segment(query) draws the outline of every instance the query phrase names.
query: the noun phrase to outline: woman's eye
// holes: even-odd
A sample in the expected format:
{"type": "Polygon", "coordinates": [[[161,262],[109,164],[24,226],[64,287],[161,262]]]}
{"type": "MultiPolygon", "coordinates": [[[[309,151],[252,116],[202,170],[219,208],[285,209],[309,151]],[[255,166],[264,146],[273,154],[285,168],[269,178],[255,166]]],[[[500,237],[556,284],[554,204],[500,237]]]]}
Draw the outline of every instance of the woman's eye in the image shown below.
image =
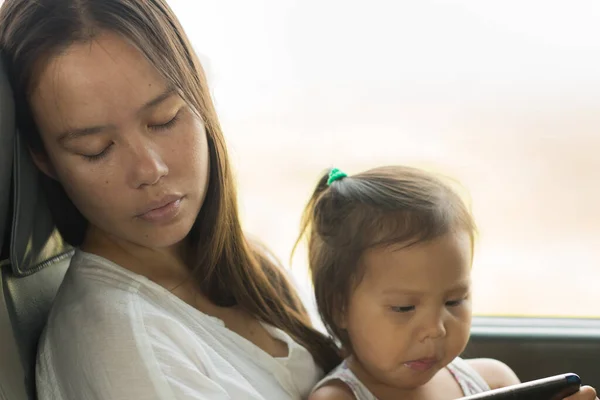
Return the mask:
{"type": "Polygon", "coordinates": [[[149,125],[149,129],[156,130],[167,130],[171,128],[176,124],[179,119],[180,111],[179,111],[168,121],[164,123],[160,124],[157,124],[149,125]]]}
{"type": "Polygon", "coordinates": [[[100,152],[92,155],[81,154],[82,157],[89,161],[97,161],[105,157],[109,152],[109,151],[113,144],[112,143],[100,152]]]}
{"type": "Polygon", "coordinates": [[[398,313],[407,313],[413,311],[417,307],[413,306],[393,306],[392,305],[391,310],[398,313]]]}

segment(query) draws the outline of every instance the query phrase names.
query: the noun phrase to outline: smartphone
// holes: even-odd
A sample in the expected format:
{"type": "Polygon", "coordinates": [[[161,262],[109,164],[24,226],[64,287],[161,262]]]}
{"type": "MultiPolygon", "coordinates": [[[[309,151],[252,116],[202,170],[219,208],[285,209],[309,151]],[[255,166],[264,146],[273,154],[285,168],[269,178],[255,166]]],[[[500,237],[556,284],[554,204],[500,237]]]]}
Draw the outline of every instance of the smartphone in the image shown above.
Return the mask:
{"type": "Polygon", "coordinates": [[[568,373],[531,381],[515,385],[461,398],[460,400],[473,400],[477,399],[494,400],[561,400],[579,391],[581,384],[580,378],[577,374],[571,373],[568,373]]]}

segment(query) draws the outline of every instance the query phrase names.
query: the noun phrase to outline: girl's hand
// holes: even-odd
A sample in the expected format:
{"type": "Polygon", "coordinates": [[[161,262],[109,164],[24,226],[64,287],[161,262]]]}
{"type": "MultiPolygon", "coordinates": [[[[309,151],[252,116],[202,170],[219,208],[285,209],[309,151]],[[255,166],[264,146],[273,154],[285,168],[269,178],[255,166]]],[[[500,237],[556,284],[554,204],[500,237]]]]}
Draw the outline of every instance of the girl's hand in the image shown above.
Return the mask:
{"type": "Polygon", "coordinates": [[[578,392],[564,399],[565,400],[598,400],[598,397],[596,395],[596,391],[593,387],[589,386],[582,386],[578,392]]]}

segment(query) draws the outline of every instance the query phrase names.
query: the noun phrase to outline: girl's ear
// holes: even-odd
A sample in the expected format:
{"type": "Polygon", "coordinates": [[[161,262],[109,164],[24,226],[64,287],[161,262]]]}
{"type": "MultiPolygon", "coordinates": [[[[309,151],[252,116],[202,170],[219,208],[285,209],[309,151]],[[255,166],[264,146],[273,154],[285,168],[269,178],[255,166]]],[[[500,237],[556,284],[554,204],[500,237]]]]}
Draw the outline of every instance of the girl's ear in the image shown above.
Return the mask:
{"type": "Polygon", "coordinates": [[[37,168],[43,173],[52,179],[57,180],[56,172],[47,154],[43,151],[36,151],[30,148],[29,147],[29,152],[32,159],[37,168]]]}

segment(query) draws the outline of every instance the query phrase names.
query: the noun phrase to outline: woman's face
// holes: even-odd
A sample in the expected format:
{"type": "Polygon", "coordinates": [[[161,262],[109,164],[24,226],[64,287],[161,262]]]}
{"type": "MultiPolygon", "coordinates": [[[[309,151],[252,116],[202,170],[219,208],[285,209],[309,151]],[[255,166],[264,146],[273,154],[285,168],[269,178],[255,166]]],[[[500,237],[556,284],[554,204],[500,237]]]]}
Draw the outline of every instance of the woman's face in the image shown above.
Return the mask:
{"type": "Polygon", "coordinates": [[[189,232],[203,203],[208,183],[209,159],[206,133],[202,121],[137,49],[116,35],[107,33],[99,36],[91,42],[74,44],[47,62],[40,71],[31,94],[32,109],[47,154],[34,154],[35,163],[47,174],[59,181],[72,201],[93,227],[114,240],[131,243],[150,248],[165,248],[179,243],[189,232]]]}

